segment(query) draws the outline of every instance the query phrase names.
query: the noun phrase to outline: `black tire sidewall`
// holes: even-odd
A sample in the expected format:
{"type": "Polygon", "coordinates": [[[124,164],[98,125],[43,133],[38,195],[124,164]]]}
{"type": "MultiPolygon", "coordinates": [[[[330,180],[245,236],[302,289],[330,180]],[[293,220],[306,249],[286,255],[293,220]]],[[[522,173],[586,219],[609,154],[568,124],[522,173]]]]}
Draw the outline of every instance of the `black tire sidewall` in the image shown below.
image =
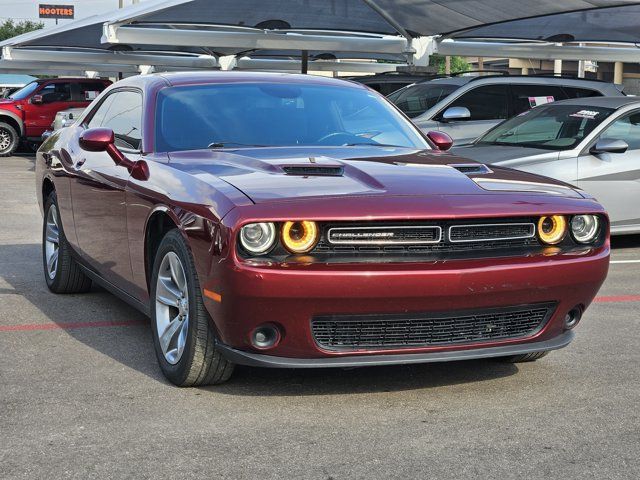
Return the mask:
{"type": "Polygon", "coordinates": [[[46,198],[44,211],[42,233],[42,257],[45,280],[49,288],[55,290],[61,280],[61,268],[62,257],[64,253],[63,250],[66,246],[60,215],[59,205],[58,207],[56,192],[53,192],[46,198]],[[59,237],[58,242],[58,263],[55,276],[52,280],[48,273],[46,255],[46,229],[48,213],[52,205],[56,207],[59,237]]]}
{"type": "Polygon", "coordinates": [[[153,264],[150,301],[150,311],[153,340],[157,358],[163,372],[173,383],[180,385],[185,382],[189,374],[195,353],[195,330],[198,322],[202,321],[198,316],[197,303],[199,299],[197,293],[199,286],[193,264],[191,254],[179,231],[175,229],[167,233],[163,239],[157,251],[153,264]],[[174,365],[170,364],[165,358],[160,346],[157,325],[155,304],[157,281],[160,264],[165,255],[170,252],[174,252],[179,258],[184,269],[188,290],[189,314],[189,323],[185,348],[179,361],[174,365]]]}
{"type": "Polygon", "coordinates": [[[20,140],[18,133],[12,126],[4,122],[0,122],[0,128],[8,131],[12,139],[10,146],[6,149],[0,152],[0,156],[9,156],[13,154],[17,148],[20,140]]]}

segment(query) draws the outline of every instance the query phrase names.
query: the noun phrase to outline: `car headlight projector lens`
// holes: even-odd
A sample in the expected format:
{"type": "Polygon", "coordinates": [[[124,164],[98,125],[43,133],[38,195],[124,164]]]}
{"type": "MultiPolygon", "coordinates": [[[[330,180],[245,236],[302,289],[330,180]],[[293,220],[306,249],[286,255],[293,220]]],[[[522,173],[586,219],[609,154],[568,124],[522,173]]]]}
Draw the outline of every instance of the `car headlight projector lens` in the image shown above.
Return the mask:
{"type": "Polygon", "coordinates": [[[539,219],[538,224],[538,236],[543,243],[551,245],[561,242],[565,237],[567,230],[567,222],[564,216],[556,215],[551,216],[544,216],[539,219]]]}
{"type": "Polygon", "coordinates": [[[282,227],[282,243],[287,250],[292,253],[307,253],[314,247],[318,240],[319,231],[315,222],[309,221],[286,221],[282,227]]]}
{"type": "Polygon", "coordinates": [[[254,254],[263,254],[270,250],[274,245],[276,238],[276,226],[272,223],[262,222],[260,223],[256,223],[248,224],[242,227],[240,233],[240,242],[243,248],[248,252],[254,254]]]}
{"type": "Polygon", "coordinates": [[[590,243],[595,239],[599,231],[599,218],[595,215],[575,215],[571,221],[571,231],[575,240],[580,243],[590,243]]]}

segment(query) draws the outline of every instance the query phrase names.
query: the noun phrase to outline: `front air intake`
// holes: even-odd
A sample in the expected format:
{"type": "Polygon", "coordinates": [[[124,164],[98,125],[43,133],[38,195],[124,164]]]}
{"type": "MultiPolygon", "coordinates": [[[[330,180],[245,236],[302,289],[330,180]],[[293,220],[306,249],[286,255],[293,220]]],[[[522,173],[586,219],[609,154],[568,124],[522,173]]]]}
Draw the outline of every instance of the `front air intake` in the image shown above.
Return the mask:
{"type": "Polygon", "coordinates": [[[490,168],[483,164],[479,164],[472,163],[474,164],[450,164],[449,166],[467,175],[477,175],[493,173],[490,168]]]}
{"type": "Polygon", "coordinates": [[[342,176],[344,171],[343,166],[304,165],[306,166],[286,166],[282,167],[284,171],[287,175],[310,176],[342,176]]]}

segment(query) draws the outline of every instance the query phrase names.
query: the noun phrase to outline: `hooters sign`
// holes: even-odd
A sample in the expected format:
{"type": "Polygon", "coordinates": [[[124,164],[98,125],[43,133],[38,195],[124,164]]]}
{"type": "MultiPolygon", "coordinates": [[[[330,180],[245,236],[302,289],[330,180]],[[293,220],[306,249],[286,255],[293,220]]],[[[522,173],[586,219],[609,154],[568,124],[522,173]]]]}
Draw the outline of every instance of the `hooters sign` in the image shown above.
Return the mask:
{"type": "Polygon", "coordinates": [[[75,11],[74,10],[74,5],[59,5],[39,4],[39,18],[58,19],[73,19],[75,11]]]}

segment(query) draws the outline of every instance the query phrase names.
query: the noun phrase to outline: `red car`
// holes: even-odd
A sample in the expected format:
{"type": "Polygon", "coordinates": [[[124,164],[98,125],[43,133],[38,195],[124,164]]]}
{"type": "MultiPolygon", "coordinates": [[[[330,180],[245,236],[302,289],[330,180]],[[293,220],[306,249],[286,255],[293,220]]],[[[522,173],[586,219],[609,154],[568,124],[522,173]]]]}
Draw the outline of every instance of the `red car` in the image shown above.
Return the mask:
{"type": "Polygon", "coordinates": [[[438,132],[424,135],[382,96],[359,84],[334,79],[300,75],[216,72],[210,73],[148,75],[122,80],[105,91],[73,126],[58,131],[39,149],[36,168],[38,198],[44,215],[43,236],[44,275],[51,291],[59,293],[85,292],[94,280],[150,316],[158,361],[169,381],[182,386],[224,382],[237,364],[270,367],[353,367],[498,357],[511,361],[535,360],[551,350],[566,346],[574,336],[573,330],[606,277],[610,251],[607,214],[597,202],[583,192],[553,180],[509,169],[489,167],[440,151],[451,144],[438,132]]]}
{"type": "Polygon", "coordinates": [[[89,105],[111,82],[107,80],[83,78],[59,78],[57,79],[43,79],[34,81],[15,92],[8,98],[0,100],[0,156],[7,156],[12,155],[19,145],[21,140],[38,144],[44,132],[50,128],[57,112],[73,108],[83,108],[89,105]]]}

